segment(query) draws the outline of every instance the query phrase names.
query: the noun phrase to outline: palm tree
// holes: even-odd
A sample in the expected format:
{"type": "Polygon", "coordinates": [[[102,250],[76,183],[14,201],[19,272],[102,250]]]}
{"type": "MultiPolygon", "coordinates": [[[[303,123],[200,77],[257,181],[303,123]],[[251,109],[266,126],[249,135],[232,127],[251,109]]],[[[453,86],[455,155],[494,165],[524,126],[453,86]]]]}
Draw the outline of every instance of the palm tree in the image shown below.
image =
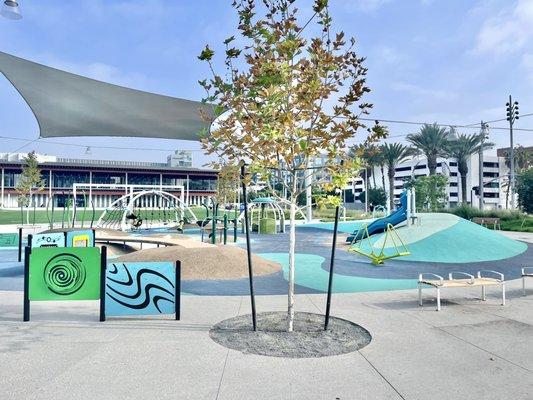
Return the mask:
{"type": "Polygon", "coordinates": [[[430,175],[434,175],[436,173],[437,163],[437,157],[445,157],[447,153],[448,137],[447,129],[439,127],[436,123],[432,124],[424,124],[418,133],[415,133],[407,135],[407,141],[415,148],[426,156],[430,175]]]}
{"type": "Polygon", "coordinates": [[[413,150],[409,147],[400,143],[386,143],[380,146],[381,152],[384,162],[387,167],[388,171],[389,187],[389,202],[391,212],[394,208],[394,186],[395,170],[396,166],[406,160],[409,156],[413,155],[413,150]]]}
{"type": "Polygon", "coordinates": [[[350,157],[355,158],[357,157],[361,159],[365,168],[365,171],[368,177],[372,177],[373,185],[375,189],[376,186],[376,182],[375,178],[374,167],[378,166],[380,162],[380,151],[379,147],[373,144],[368,145],[361,144],[352,146],[349,150],[350,157]]]}
{"type": "Polygon", "coordinates": [[[458,168],[461,184],[461,202],[467,204],[467,190],[466,192],[468,169],[468,162],[471,156],[472,155],[479,152],[482,145],[484,149],[482,150],[492,148],[495,144],[487,142],[483,142],[483,136],[476,134],[468,135],[462,134],[458,134],[454,140],[450,140],[448,148],[448,155],[457,160],[458,168]]]}

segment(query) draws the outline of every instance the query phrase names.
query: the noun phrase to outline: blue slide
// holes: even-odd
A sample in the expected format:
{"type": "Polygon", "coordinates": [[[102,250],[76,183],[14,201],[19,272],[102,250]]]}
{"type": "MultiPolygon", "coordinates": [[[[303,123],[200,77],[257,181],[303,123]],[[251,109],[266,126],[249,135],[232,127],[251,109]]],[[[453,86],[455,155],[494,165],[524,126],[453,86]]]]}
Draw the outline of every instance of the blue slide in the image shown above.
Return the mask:
{"type": "MultiPolygon", "coordinates": [[[[368,235],[372,235],[376,233],[380,233],[386,230],[388,224],[392,224],[394,226],[402,222],[406,221],[407,217],[407,191],[404,191],[400,198],[400,207],[388,216],[378,219],[370,223],[367,227],[368,235]]],[[[346,242],[351,243],[355,237],[356,241],[363,239],[364,229],[358,229],[351,234],[346,240],[346,242]]]]}

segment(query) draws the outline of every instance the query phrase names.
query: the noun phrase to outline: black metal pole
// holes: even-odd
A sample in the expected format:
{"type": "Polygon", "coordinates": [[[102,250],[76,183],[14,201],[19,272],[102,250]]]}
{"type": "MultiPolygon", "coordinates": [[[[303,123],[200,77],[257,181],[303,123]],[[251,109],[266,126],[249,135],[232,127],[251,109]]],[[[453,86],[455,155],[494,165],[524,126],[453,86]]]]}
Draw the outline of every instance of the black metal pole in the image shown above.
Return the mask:
{"type": "Polygon", "coordinates": [[[252,313],[253,330],[257,331],[255,300],[253,282],[253,271],[252,262],[250,241],[249,230],[249,222],[248,215],[247,200],[245,178],[245,166],[244,163],[241,167],[241,182],[243,194],[244,215],[245,225],[246,244],[248,265],[249,277],[250,293],[252,313]]]}
{"type": "Polygon", "coordinates": [[[24,268],[24,282],[23,305],[23,321],[26,322],[30,320],[30,310],[29,287],[29,265],[30,259],[31,247],[27,246],[25,247],[24,268]]]}
{"type": "Polygon", "coordinates": [[[107,247],[102,245],[101,250],[101,256],[100,287],[100,314],[99,318],[100,322],[104,322],[106,320],[105,309],[105,298],[106,294],[105,287],[106,278],[107,256],[107,247]]]}
{"type": "Polygon", "coordinates": [[[21,227],[19,227],[18,232],[19,237],[18,246],[18,262],[21,262],[22,260],[22,244],[23,236],[22,238],[23,232],[23,228],[21,227]]]}
{"type": "Polygon", "coordinates": [[[32,244],[33,236],[34,235],[30,234],[27,237],[27,246],[31,248],[30,249],[32,248],[32,244]]]}
{"type": "Polygon", "coordinates": [[[337,238],[337,234],[339,218],[339,206],[337,206],[335,210],[335,217],[333,237],[333,241],[331,255],[329,276],[327,298],[325,319],[324,330],[327,330],[329,322],[330,310],[331,301],[332,287],[334,271],[334,266],[335,254],[337,238]]]}
{"type": "Polygon", "coordinates": [[[177,260],[176,262],[175,269],[175,318],[176,320],[180,320],[181,314],[180,309],[181,311],[181,261],[177,260]]]}

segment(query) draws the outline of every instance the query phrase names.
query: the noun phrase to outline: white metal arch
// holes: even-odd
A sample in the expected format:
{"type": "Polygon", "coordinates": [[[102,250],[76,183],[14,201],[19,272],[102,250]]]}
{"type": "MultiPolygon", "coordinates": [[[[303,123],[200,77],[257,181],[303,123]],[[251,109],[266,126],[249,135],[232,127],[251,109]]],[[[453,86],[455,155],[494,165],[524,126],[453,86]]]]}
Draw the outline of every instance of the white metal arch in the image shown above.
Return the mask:
{"type": "Polygon", "coordinates": [[[168,192],[160,190],[153,189],[151,190],[144,190],[137,192],[132,192],[127,194],[112,202],[110,206],[105,209],[99,218],[96,227],[103,227],[102,221],[107,213],[119,207],[120,207],[122,213],[120,227],[122,231],[128,230],[128,226],[126,222],[126,216],[134,211],[136,201],[144,196],[151,195],[158,196],[168,201],[170,200],[174,200],[178,210],[180,211],[180,218],[185,218],[185,212],[188,211],[193,218],[192,222],[195,223],[197,218],[193,211],[188,207],[182,199],[168,192]]]}

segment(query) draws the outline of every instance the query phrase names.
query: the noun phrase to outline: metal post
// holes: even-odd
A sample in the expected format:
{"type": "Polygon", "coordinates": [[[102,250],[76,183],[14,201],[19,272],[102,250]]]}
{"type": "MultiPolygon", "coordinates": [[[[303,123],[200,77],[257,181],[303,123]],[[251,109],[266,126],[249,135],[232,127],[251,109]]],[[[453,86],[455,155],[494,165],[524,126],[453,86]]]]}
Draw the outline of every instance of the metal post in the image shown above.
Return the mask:
{"type": "Polygon", "coordinates": [[[18,262],[21,262],[22,260],[22,244],[23,236],[22,238],[23,232],[23,228],[21,227],[19,227],[18,232],[19,237],[18,246],[18,262]]]}
{"type": "Polygon", "coordinates": [[[105,289],[106,274],[107,260],[107,247],[102,245],[101,250],[101,261],[100,284],[100,319],[99,317],[100,322],[104,322],[106,320],[105,309],[105,294],[106,296],[105,289]]]}
{"type": "Polygon", "coordinates": [[[337,233],[339,218],[339,206],[337,206],[335,210],[335,217],[333,237],[333,241],[331,255],[329,276],[327,297],[324,330],[327,330],[329,322],[332,288],[334,267],[335,254],[337,238],[337,233]]]}
{"type": "Polygon", "coordinates": [[[31,247],[27,246],[25,247],[24,268],[24,292],[23,297],[24,295],[23,302],[23,321],[26,322],[30,320],[30,310],[29,287],[29,263],[30,259],[31,247]]]}
{"type": "Polygon", "coordinates": [[[369,196],[368,183],[368,175],[367,168],[365,168],[365,206],[365,213],[368,213],[368,200],[369,196]]]}
{"type": "Polygon", "coordinates": [[[217,217],[217,213],[215,209],[215,204],[212,202],[213,209],[212,214],[212,231],[211,242],[212,244],[216,244],[216,233],[217,217]]]}
{"type": "Polygon", "coordinates": [[[515,209],[515,200],[514,196],[515,188],[515,171],[514,148],[513,125],[515,120],[519,118],[518,103],[516,101],[513,103],[511,94],[509,96],[509,101],[507,104],[507,119],[509,123],[510,141],[510,181],[511,203],[511,209],[515,209]]]}
{"type": "Polygon", "coordinates": [[[181,261],[177,260],[175,266],[175,320],[180,320],[181,314],[181,261]]]}
{"type": "Polygon", "coordinates": [[[246,190],[245,177],[245,167],[244,163],[241,167],[241,181],[243,197],[244,211],[244,218],[246,241],[247,256],[249,277],[250,293],[251,302],[252,316],[253,330],[257,331],[255,300],[253,282],[253,271],[252,262],[250,241],[249,232],[249,225],[246,190]]]}
{"type": "Polygon", "coordinates": [[[223,244],[226,245],[227,243],[227,225],[228,219],[226,213],[223,218],[223,244]]]}
{"type": "Polygon", "coordinates": [[[33,235],[31,234],[30,233],[27,237],[27,246],[31,248],[30,249],[32,248],[32,243],[33,235]]]}

